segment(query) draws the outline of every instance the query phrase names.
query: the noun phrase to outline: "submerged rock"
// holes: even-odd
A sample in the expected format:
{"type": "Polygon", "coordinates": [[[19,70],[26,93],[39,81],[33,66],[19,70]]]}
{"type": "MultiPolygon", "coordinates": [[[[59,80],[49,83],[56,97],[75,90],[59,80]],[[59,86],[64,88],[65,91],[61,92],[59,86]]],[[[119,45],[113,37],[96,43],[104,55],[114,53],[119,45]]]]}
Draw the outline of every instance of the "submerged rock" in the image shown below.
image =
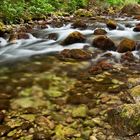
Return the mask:
{"type": "Polygon", "coordinates": [[[136,42],[133,40],[126,38],[122,40],[118,46],[117,50],[119,53],[123,53],[128,51],[132,51],[135,50],[136,46],[136,42]]]}
{"type": "Polygon", "coordinates": [[[77,133],[78,135],[78,131],[70,127],[68,127],[64,126],[60,124],[56,126],[55,131],[56,136],[60,139],[65,139],[63,138],[69,137],[76,136],[77,133]]]}
{"type": "Polygon", "coordinates": [[[106,61],[102,61],[93,66],[89,69],[89,73],[94,74],[98,74],[105,70],[109,70],[113,68],[113,66],[109,63],[106,61]]]}
{"type": "Polygon", "coordinates": [[[90,99],[85,95],[79,95],[75,94],[77,95],[69,96],[67,99],[67,103],[76,104],[86,104],[90,102],[90,99]]]}
{"type": "Polygon", "coordinates": [[[117,24],[116,21],[112,20],[108,20],[106,24],[109,29],[116,29],[117,28],[117,24]]]}
{"type": "Polygon", "coordinates": [[[103,29],[99,28],[94,31],[94,35],[104,35],[108,33],[103,29]]]}
{"type": "Polygon", "coordinates": [[[59,56],[61,59],[70,58],[84,60],[91,59],[92,57],[92,53],[86,50],[76,49],[68,50],[70,49],[64,49],[59,55],[59,56]]]}
{"type": "Polygon", "coordinates": [[[122,54],[121,58],[122,63],[124,61],[133,62],[135,58],[133,54],[132,53],[128,51],[129,52],[126,52],[123,56],[122,54]]]}
{"type": "Polygon", "coordinates": [[[70,35],[69,33],[68,37],[60,44],[65,45],[69,45],[75,43],[84,43],[86,41],[86,37],[84,35],[77,31],[74,31],[76,32],[72,32],[70,35]]]}
{"type": "Polygon", "coordinates": [[[49,133],[43,132],[36,132],[35,134],[34,132],[33,139],[34,140],[51,140],[51,135],[49,133]]]}
{"type": "Polygon", "coordinates": [[[10,130],[11,129],[10,126],[6,125],[0,125],[0,136],[6,135],[10,130]]]}
{"type": "Polygon", "coordinates": [[[114,42],[109,38],[107,36],[103,35],[97,37],[93,40],[92,44],[93,46],[102,50],[115,50],[116,49],[115,46],[114,42]]]}
{"type": "Polygon", "coordinates": [[[86,105],[79,105],[79,106],[74,108],[72,111],[72,115],[74,118],[78,118],[76,117],[80,118],[84,118],[88,115],[87,114],[88,109],[86,105]]]}
{"type": "Polygon", "coordinates": [[[0,110],[8,110],[9,109],[10,103],[9,99],[0,99],[0,110]]]}
{"type": "Polygon", "coordinates": [[[113,109],[109,110],[108,113],[108,120],[109,122],[112,126],[117,135],[124,136],[128,136],[136,134],[140,132],[140,103],[136,104],[125,104],[113,109]]]}

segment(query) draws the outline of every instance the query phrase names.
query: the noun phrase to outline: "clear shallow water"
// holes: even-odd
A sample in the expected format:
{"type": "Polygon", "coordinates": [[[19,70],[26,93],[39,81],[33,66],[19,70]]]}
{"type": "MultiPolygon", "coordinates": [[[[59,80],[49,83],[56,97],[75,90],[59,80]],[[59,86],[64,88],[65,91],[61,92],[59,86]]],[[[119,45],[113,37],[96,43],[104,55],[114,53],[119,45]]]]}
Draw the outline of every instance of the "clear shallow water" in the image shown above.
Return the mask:
{"type": "MultiPolygon", "coordinates": [[[[18,40],[17,39],[15,43],[8,43],[6,39],[0,38],[0,47],[1,45],[0,52],[0,63],[8,62],[22,59],[27,58],[28,58],[34,55],[52,53],[61,51],[67,48],[68,49],[72,49],[76,48],[80,49],[87,45],[92,47],[91,44],[91,40],[95,37],[93,34],[95,29],[92,30],[88,29],[86,30],[72,29],[71,24],[67,24],[69,25],[64,25],[63,27],[57,28],[53,28],[49,25],[48,28],[41,30],[35,30],[35,35],[36,33],[38,37],[34,37],[32,34],[28,33],[29,37],[29,39],[22,39],[18,40]],[[70,33],[75,32],[73,31],[77,31],[81,33],[87,37],[87,39],[86,43],[77,43],[70,45],[66,46],[62,46],[61,43],[70,33]],[[57,34],[57,39],[55,40],[51,40],[47,37],[51,34],[57,34]]],[[[98,28],[102,27],[103,28],[107,31],[107,36],[110,38],[117,44],[124,38],[128,38],[132,39],[136,41],[140,41],[140,32],[134,32],[133,29],[135,24],[140,23],[140,21],[134,21],[120,21],[116,30],[109,30],[104,23],[95,23],[99,26],[98,28]],[[133,26],[131,28],[127,27],[125,27],[125,24],[129,24],[133,26]]],[[[102,54],[99,54],[95,60],[99,58],[105,54],[106,53],[111,53],[115,58],[119,60],[120,59],[122,54],[121,54],[117,52],[110,51],[108,51],[102,54]]],[[[140,58],[140,54],[138,51],[134,51],[133,53],[135,57],[139,59],[140,58]]]]}

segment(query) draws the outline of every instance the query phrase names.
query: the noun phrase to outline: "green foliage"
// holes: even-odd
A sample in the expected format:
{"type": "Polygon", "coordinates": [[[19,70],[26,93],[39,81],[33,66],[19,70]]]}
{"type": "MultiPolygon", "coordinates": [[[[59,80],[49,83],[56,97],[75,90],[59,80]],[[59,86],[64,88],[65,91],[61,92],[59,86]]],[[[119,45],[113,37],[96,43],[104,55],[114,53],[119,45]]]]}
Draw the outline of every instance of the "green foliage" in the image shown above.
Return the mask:
{"type": "Polygon", "coordinates": [[[0,0],[0,16],[4,22],[16,22],[20,20],[22,18],[26,20],[29,19],[36,17],[36,18],[41,17],[47,14],[48,13],[55,11],[55,12],[59,12],[64,11],[73,12],[78,9],[81,8],[86,8],[87,6],[90,2],[93,3],[93,2],[99,4],[103,7],[108,4],[112,6],[128,4],[129,3],[134,3],[139,2],[140,4],[140,0],[101,0],[93,0],[0,0]]]}
{"type": "Polygon", "coordinates": [[[27,7],[27,11],[33,15],[40,15],[48,13],[54,10],[54,7],[50,4],[46,1],[48,0],[31,0],[27,5],[28,9],[27,7]]]}
{"type": "Polygon", "coordinates": [[[122,5],[132,3],[136,3],[140,2],[140,0],[107,0],[109,4],[114,5],[122,5]]]}
{"type": "Polygon", "coordinates": [[[22,16],[24,9],[25,5],[24,0],[20,0],[17,2],[11,2],[11,0],[7,0],[5,1],[6,0],[2,1],[1,5],[0,3],[0,8],[3,16],[6,21],[15,21],[21,17],[22,17],[22,16]]]}
{"type": "Polygon", "coordinates": [[[87,6],[88,2],[88,0],[72,0],[68,2],[68,5],[66,10],[71,11],[75,11],[77,9],[81,8],[85,8],[87,6]]]}

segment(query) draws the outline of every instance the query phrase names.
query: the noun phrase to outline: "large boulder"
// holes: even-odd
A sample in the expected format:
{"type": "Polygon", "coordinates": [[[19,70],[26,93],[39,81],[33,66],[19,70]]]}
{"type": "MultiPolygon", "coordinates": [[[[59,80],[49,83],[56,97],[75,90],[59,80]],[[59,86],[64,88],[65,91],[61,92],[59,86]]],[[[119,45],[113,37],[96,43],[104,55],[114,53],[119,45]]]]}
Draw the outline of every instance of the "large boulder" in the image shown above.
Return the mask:
{"type": "Polygon", "coordinates": [[[117,135],[124,136],[130,136],[136,134],[140,132],[140,103],[136,104],[125,104],[115,108],[108,111],[108,120],[111,125],[114,129],[114,131],[115,131],[117,135]]]}
{"type": "Polygon", "coordinates": [[[120,43],[118,46],[117,51],[121,53],[128,52],[126,51],[131,51],[135,50],[136,46],[136,42],[133,40],[126,38],[124,38],[120,43]]]}
{"type": "Polygon", "coordinates": [[[140,15],[140,5],[136,4],[130,4],[126,5],[122,8],[121,13],[125,13],[131,16],[134,15],[140,15]]]}
{"type": "Polygon", "coordinates": [[[69,45],[75,43],[84,43],[86,41],[86,37],[84,35],[77,31],[74,32],[70,33],[72,34],[69,34],[67,38],[63,41],[62,42],[61,44],[64,45],[69,45]]]}
{"type": "Polygon", "coordinates": [[[99,36],[95,38],[94,39],[92,43],[93,46],[102,50],[116,50],[116,48],[114,43],[111,39],[104,35],[100,35],[102,36],[99,36]]]}

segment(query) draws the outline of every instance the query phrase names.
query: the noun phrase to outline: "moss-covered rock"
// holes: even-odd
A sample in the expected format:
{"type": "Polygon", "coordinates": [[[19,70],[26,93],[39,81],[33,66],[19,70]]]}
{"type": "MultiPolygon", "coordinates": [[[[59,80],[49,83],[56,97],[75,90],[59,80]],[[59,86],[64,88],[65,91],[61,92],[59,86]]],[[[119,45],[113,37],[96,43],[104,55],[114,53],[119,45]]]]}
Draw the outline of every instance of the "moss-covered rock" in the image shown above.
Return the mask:
{"type": "Polygon", "coordinates": [[[76,130],[70,127],[68,127],[64,126],[60,124],[58,125],[57,125],[55,129],[55,133],[58,138],[63,140],[64,138],[69,137],[76,136],[76,134],[80,133],[76,130]]]}
{"type": "Polygon", "coordinates": [[[81,105],[77,107],[75,107],[72,111],[72,116],[75,118],[79,117],[80,118],[85,118],[87,115],[88,109],[86,105],[81,105]]]}
{"type": "Polygon", "coordinates": [[[140,103],[136,104],[125,104],[113,109],[109,110],[108,113],[108,120],[114,129],[114,131],[115,131],[117,135],[124,136],[129,136],[140,132],[140,103]]]}
{"type": "Polygon", "coordinates": [[[113,20],[108,20],[106,24],[109,29],[116,29],[117,27],[117,22],[113,20]]]}

